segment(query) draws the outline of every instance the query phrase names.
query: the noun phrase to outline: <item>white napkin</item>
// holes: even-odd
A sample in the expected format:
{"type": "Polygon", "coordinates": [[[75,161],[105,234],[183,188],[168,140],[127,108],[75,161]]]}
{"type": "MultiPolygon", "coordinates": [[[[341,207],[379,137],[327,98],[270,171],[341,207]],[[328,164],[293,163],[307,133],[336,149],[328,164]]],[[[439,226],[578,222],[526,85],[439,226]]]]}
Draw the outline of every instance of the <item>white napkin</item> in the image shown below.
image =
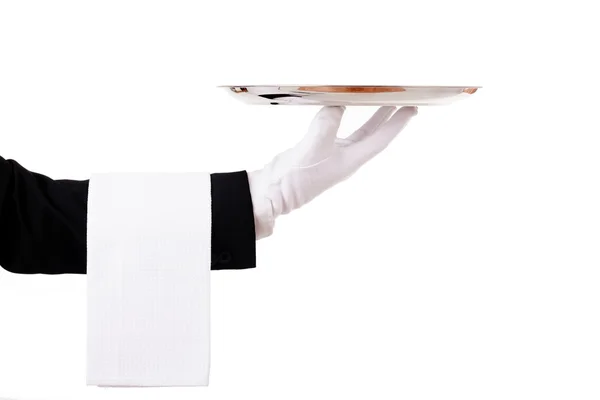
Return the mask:
{"type": "Polygon", "coordinates": [[[210,173],[102,173],[91,175],[88,194],[87,253],[88,314],[87,329],[87,384],[101,386],[208,386],[210,361],[210,322],[211,202],[210,173]]]}

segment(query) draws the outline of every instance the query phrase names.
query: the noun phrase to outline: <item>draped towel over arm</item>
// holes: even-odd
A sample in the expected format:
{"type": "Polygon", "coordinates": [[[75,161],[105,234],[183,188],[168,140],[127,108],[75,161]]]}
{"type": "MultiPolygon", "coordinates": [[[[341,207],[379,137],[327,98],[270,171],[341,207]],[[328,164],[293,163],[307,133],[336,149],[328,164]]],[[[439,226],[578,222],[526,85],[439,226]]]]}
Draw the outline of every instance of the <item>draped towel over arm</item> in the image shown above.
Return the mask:
{"type": "Polygon", "coordinates": [[[210,279],[211,257],[211,182],[209,173],[104,173],[91,175],[88,197],[87,250],[88,313],[87,336],[87,385],[110,386],[208,386],[210,359],[210,279]]]}

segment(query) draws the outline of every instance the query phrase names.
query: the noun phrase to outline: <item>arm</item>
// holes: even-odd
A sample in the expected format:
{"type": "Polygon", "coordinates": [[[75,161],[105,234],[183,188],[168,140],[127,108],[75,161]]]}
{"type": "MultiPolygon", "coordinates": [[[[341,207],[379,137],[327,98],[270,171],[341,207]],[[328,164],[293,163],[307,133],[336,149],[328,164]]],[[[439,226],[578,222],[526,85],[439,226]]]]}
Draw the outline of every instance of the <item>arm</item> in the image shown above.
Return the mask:
{"type": "MultiPolygon", "coordinates": [[[[381,107],[363,126],[346,138],[337,137],[345,107],[324,107],[314,118],[305,137],[293,147],[279,154],[261,169],[247,173],[245,171],[211,174],[212,210],[212,269],[242,269],[255,267],[255,241],[271,235],[277,218],[303,206],[328,189],[346,180],[367,162],[385,149],[417,113],[416,107],[381,107]]],[[[86,229],[88,181],[53,180],[43,175],[31,172],[12,160],[0,158],[0,266],[15,273],[86,273],[86,229]]]]}
{"type": "MultiPolygon", "coordinates": [[[[29,171],[17,162],[0,157],[0,266],[11,272],[25,274],[60,274],[65,273],[86,274],[86,236],[88,180],[54,180],[41,174],[29,171]]],[[[212,218],[212,269],[242,269],[255,267],[255,231],[252,202],[249,189],[248,177],[245,171],[211,174],[212,218]]]]}

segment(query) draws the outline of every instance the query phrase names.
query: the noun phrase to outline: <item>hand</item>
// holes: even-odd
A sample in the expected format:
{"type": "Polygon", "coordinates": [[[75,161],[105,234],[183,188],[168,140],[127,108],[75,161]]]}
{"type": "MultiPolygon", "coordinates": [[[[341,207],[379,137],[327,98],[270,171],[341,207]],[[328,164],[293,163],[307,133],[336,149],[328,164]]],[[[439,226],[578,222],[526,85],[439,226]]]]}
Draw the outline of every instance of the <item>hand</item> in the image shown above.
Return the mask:
{"type": "Polygon", "coordinates": [[[396,107],[382,107],[359,129],[347,138],[336,138],[345,107],[327,106],[321,109],[314,118],[305,137],[295,146],[278,155],[262,169],[248,173],[252,201],[253,201],[257,240],[272,235],[275,220],[279,215],[286,214],[304,205],[326,190],[351,176],[365,163],[386,148],[403,129],[411,118],[417,114],[417,107],[403,107],[396,111],[396,107]]]}

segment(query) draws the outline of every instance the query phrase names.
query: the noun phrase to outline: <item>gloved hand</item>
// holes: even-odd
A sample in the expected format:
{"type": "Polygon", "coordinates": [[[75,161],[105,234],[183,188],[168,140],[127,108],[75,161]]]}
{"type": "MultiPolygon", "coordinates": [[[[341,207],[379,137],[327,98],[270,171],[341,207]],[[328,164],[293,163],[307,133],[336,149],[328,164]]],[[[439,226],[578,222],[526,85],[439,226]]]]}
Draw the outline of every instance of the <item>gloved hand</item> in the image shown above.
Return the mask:
{"type": "Polygon", "coordinates": [[[351,176],[365,163],[386,148],[417,112],[417,107],[403,107],[394,113],[396,107],[382,107],[359,129],[347,138],[337,138],[337,134],[345,108],[336,106],[325,106],[315,116],[309,128],[308,133],[295,147],[289,149],[278,155],[262,169],[248,173],[251,195],[253,203],[257,240],[272,234],[276,218],[304,205],[326,190],[351,176]]]}

